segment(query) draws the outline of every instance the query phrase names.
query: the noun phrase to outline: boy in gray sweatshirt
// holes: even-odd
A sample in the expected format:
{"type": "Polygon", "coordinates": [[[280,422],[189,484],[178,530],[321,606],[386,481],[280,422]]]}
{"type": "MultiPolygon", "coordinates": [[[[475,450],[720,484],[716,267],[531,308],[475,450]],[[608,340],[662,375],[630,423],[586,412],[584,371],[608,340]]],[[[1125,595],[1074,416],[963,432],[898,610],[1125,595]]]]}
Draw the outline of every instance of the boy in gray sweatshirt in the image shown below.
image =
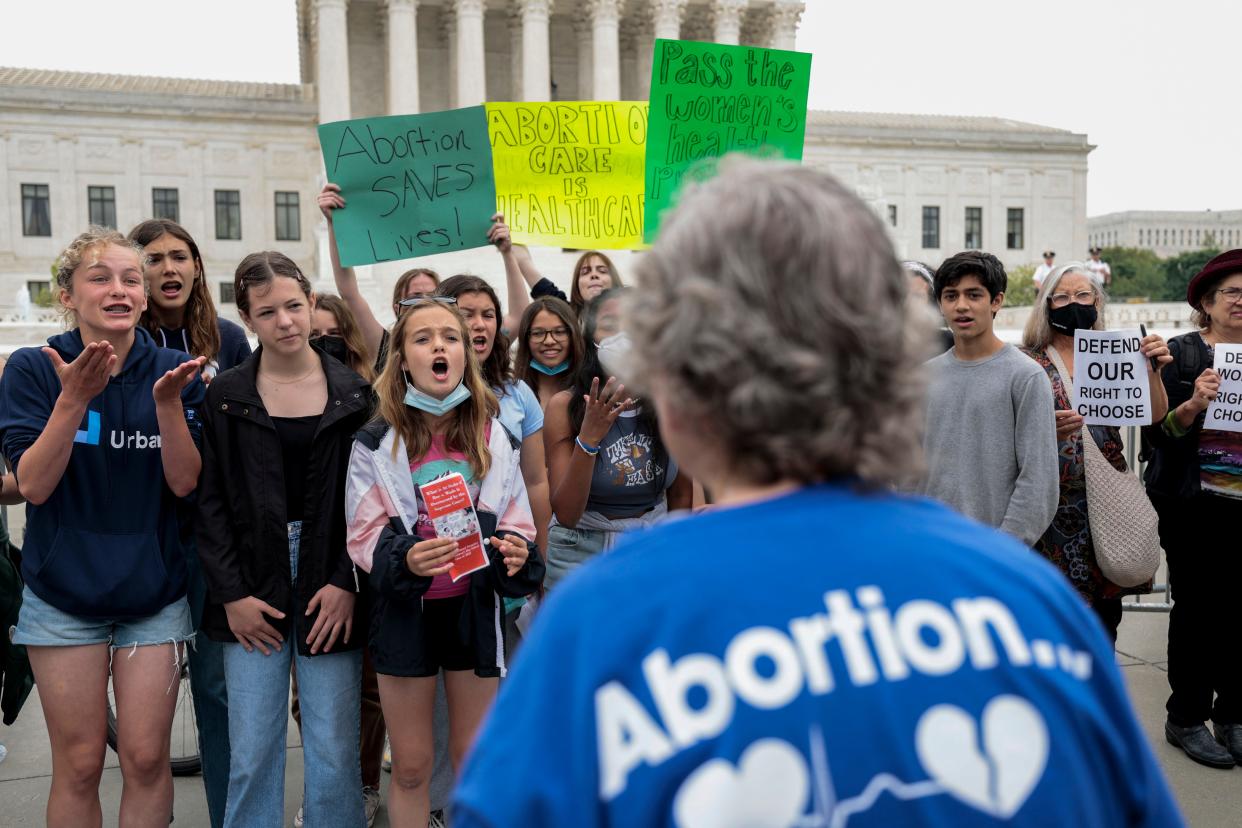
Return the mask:
{"type": "Polygon", "coordinates": [[[1053,518],[1060,497],[1053,397],[1045,372],[1032,360],[994,335],[994,314],[1001,308],[1008,278],[998,258],[979,251],[965,251],[946,260],[935,275],[934,286],[939,308],[954,337],[954,348],[926,363],[930,370],[925,445],[927,476],[921,491],[980,521],[998,528],[1031,545],[1041,537],[1053,518]]]}

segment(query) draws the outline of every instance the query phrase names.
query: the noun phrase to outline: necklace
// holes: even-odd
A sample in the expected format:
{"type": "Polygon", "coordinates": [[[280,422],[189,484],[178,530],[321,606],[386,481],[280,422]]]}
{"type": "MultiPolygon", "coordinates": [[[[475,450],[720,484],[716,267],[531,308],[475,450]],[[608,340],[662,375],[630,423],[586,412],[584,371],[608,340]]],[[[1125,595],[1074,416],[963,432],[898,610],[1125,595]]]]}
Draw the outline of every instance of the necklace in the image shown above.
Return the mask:
{"type": "Polygon", "coordinates": [[[306,374],[291,380],[279,380],[268,374],[260,374],[260,377],[269,382],[279,385],[292,385],[303,381],[314,373],[320,366],[316,365],[311,368],[306,374]]]}

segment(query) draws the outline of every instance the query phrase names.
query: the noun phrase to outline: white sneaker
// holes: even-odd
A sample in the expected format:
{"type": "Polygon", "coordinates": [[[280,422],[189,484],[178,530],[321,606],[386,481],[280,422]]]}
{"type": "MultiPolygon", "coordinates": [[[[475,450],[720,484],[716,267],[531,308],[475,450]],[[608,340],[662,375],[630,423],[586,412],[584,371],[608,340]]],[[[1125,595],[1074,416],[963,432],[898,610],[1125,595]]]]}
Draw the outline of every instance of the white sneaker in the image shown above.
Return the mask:
{"type": "Polygon", "coordinates": [[[391,772],[392,766],[392,755],[390,743],[388,736],[386,735],[382,754],[381,765],[382,771],[391,772]]]}
{"type": "Polygon", "coordinates": [[[443,810],[437,810],[431,812],[429,817],[428,828],[447,828],[447,823],[445,819],[443,810]]]}
{"type": "Polygon", "coordinates": [[[378,789],[367,786],[364,786],[362,790],[367,828],[372,828],[381,803],[380,793],[378,789]]]}
{"type": "Polygon", "coordinates": [[[304,805],[301,805],[294,817],[293,824],[294,828],[303,828],[304,824],[304,805]]]}

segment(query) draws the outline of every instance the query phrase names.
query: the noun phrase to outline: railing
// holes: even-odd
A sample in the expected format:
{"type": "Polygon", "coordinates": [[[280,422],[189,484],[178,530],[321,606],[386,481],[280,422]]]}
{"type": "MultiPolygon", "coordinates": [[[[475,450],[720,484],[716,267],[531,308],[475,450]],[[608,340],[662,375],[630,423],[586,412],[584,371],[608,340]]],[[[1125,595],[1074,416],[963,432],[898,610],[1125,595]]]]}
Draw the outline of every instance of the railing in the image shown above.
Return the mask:
{"type": "MultiPolygon", "coordinates": [[[[1164,575],[1164,582],[1153,584],[1152,591],[1145,595],[1127,596],[1123,602],[1123,609],[1127,611],[1142,612],[1167,612],[1171,609],[1172,601],[1167,575],[1167,566],[1162,566],[1157,572],[1157,576],[1164,575]]],[[[1121,429],[1127,466],[1142,479],[1147,464],[1139,459],[1141,443],[1140,427],[1130,426],[1121,429]]]]}

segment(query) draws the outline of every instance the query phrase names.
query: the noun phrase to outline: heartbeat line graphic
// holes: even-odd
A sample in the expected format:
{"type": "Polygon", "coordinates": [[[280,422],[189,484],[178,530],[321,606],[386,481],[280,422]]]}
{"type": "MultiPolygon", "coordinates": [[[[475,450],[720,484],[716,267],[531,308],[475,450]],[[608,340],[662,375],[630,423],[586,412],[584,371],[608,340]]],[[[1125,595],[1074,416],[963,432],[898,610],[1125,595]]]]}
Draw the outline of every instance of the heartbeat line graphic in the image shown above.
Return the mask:
{"type": "Polygon", "coordinates": [[[814,789],[815,811],[794,823],[794,828],[843,828],[852,816],[869,811],[883,793],[888,792],[900,800],[909,801],[945,793],[943,786],[932,780],[907,783],[888,773],[881,773],[872,778],[861,793],[854,797],[837,802],[822,732],[817,724],[810,731],[811,758],[814,776],[814,789]]]}

